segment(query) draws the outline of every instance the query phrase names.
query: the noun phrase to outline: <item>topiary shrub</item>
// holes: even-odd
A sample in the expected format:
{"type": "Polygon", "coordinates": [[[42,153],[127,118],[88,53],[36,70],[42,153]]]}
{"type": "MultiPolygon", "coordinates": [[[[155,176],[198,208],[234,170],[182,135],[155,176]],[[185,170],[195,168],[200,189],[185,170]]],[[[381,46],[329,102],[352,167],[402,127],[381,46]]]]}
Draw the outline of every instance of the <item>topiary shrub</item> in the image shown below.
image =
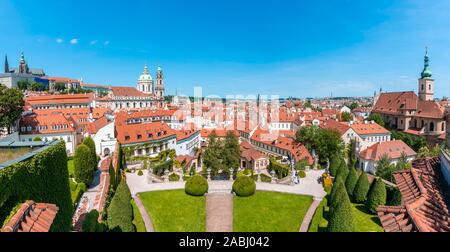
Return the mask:
{"type": "Polygon", "coordinates": [[[362,172],[358,180],[353,193],[353,197],[356,203],[364,203],[366,200],[367,194],[369,190],[369,185],[368,178],[366,173],[362,172]]]}
{"type": "Polygon", "coordinates": [[[348,175],[346,180],[345,183],[346,189],[350,197],[351,196],[352,198],[354,190],[356,186],[358,180],[358,176],[356,170],[353,168],[351,168],[348,175]]]}
{"type": "Polygon", "coordinates": [[[367,197],[366,206],[369,211],[375,214],[377,212],[376,210],[378,206],[387,204],[386,203],[386,188],[384,183],[381,178],[377,178],[371,187],[367,197]]]}
{"type": "Polygon", "coordinates": [[[173,173],[169,175],[169,181],[179,181],[180,180],[180,176],[174,173],[173,173]]]}
{"type": "Polygon", "coordinates": [[[342,195],[339,195],[340,193],[345,192],[345,188],[344,184],[340,178],[334,183],[330,195],[329,208],[330,206],[330,213],[332,212],[334,208],[339,202],[339,201],[342,197],[342,195]]]}
{"type": "Polygon", "coordinates": [[[329,222],[327,227],[329,232],[354,232],[355,228],[355,219],[351,203],[347,193],[343,184],[336,190],[333,206],[332,205],[333,209],[330,208],[330,217],[329,222]]]}
{"type": "Polygon", "coordinates": [[[125,180],[122,180],[118,186],[116,191],[107,210],[107,221],[109,229],[114,232],[135,232],[135,228],[132,222],[133,220],[133,212],[131,204],[131,194],[129,189],[125,180]]]}
{"type": "Polygon", "coordinates": [[[96,167],[98,162],[98,158],[99,158],[96,153],[96,149],[94,140],[90,137],[85,137],[82,143],[83,144],[90,148],[92,159],[93,160],[95,160],[95,169],[96,167]]]}
{"type": "Polygon", "coordinates": [[[265,174],[260,174],[261,180],[261,182],[271,183],[272,179],[271,177],[265,174]]]}
{"type": "Polygon", "coordinates": [[[247,197],[252,195],[255,193],[256,189],[256,184],[254,180],[249,177],[243,176],[242,177],[238,177],[234,182],[232,188],[236,195],[243,197],[247,197]]]}
{"type": "Polygon", "coordinates": [[[139,176],[143,176],[143,171],[141,170],[139,170],[137,174],[139,176]]]}
{"type": "Polygon", "coordinates": [[[301,170],[298,172],[298,176],[301,178],[305,178],[306,176],[306,172],[303,170],[301,170]]]}
{"type": "Polygon", "coordinates": [[[104,232],[106,229],[105,225],[103,223],[99,223],[98,221],[99,217],[99,213],[96,209],[92,210],[86,215],[84,220],[82,224],[82,231],[85,232],[104,232]]]}
{"type": "Polygon", "coordinates": [[[83,194],[86,190],[87,189],[85,184],[83,183],[78,183],[73,191],[71,191],[72,206],[73,204],[74,208],[77,204],[79,200],[83,194]]]}
{"type": "Polygon", "coordinates": [[[187,181],[190,177],[191,176],[184,176],[182,177],[183,181],[187,181]]]}
{"type": "Polygon", "coordinates": [[[208,183],[206,179],[200,175],[194,175],[188,179],[185,185],[185,191],[188,195],[195,196],[203,196],[208,190],[208,183]]]}
{"type": "Polygon", "coordinates": [[[84,183],[88,185],[92,182],[95,164],[96,164],[96,160],[91,159],[93,158],[93,157],[90,150],[88,146],[81,144],[82,145],[78,146],[75,152],[74,161],[74,174],[75,180],[79,183],[84,183]]]}
{"type": "Polygon", "coordinates": [[[336,174],[336,178],[340,177],[341,178],[343,182],[345,182],[349,173],[349,170],[344,160],[341,160],[341,162],[336,174]]]}
{"type": "Polygon", "coordinates": [[[330,163],[329,169],[331,176],[336,177],[337,171],[339,169],[341,160],[337,157],[333,157],[330,162],[330,163]]]}

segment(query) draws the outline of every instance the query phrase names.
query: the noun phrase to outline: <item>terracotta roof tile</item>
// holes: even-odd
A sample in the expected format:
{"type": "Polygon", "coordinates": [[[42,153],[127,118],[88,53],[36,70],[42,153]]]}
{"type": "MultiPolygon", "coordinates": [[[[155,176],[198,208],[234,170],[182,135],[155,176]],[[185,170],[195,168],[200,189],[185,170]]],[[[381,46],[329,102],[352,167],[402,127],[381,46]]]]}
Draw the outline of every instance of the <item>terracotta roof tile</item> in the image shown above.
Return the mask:
{"type": "Polygon", "coordinates": [[[1,232],[48,232],[59,209],[56,205],[52,204],[40,203],[36,203],[33,201],[26,201],[16,213],[3,228],[1,232]]]}

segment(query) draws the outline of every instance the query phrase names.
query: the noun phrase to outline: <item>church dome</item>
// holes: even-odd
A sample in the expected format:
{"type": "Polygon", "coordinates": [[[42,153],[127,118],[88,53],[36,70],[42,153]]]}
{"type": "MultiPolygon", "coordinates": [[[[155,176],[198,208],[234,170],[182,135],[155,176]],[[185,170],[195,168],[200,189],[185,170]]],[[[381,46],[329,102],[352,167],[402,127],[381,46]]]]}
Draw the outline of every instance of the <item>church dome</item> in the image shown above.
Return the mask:
{"type": "Polygon", "coordinates": [[[424,68],[421,74],[421,76],[423,79],[427,78],[431,78],[432,76],[432,72],[429,66],[429,62],[428,47],[426,50],[426,54],[424,58],[424,68]]]}
{"type": "Polygon", "coordinates": [[[150,74],[149,73],[147,65],[145,65],[144,68],[144,70],[142,74],[140,75],[139,80],[140,81],[152,81],[152,78],[150,74]]]}

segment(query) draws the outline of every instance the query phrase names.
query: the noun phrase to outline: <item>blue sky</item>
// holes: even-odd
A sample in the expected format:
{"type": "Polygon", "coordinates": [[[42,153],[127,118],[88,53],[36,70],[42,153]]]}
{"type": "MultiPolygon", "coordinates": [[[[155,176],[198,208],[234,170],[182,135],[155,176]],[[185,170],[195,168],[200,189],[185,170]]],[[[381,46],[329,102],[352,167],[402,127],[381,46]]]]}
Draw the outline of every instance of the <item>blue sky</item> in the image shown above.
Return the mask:
{"type": "Polygon", "coordinates": [[[417,80],[423,67],[424,46],[430,46],[431,67],[436,81],[436,97],[450,96],[450,33],[448,29],[450,22],[450,1],[336,0],[308,1],[244,0],[226,0],[102,1],[51,1],[1,0],[0,5],[0,55],[8,54],[10,65],[16,66],[21,51],[24,51],[30,67],[44,68],[48,75],[81,78],[88,83],[134,86],[144,64],[148,64],[154,76],[157,64],[161,64],[165,73],[167,94],[179,93],[193,95],[193,86],[202,86],[204,95],[257,94],[304,97],[338,96],[370,96],[382,86],[387,91],[417,90],[417,80]]]}

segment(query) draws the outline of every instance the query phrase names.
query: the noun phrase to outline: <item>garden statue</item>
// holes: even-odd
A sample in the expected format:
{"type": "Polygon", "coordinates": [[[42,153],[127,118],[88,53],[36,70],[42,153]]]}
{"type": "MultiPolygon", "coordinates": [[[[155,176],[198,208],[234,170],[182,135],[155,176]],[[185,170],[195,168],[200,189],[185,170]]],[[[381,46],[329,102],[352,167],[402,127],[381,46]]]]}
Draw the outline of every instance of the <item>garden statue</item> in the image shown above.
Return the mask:
{"type": "Polygon", "coordinates": [[[234,169],[233,168],[229,168],[229,180],[232,181],[233,181],[233,175],[234,169]]]}
{"type": "Polygon", "coordinates": [[[207,168],[207,180],[210,181],[211,181],[211,168],[207,168]]]}

